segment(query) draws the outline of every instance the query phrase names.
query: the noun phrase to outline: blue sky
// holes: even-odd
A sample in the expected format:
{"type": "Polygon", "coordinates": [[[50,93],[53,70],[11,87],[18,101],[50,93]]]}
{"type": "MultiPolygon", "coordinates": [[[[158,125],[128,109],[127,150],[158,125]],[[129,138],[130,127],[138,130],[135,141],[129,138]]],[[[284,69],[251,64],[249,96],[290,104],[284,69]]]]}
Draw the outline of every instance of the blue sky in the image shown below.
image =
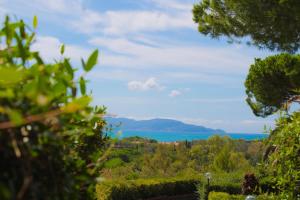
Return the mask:
{"type": "Polygon", "coordinates": [[[59,47],[63,42],[66,46],[66,55],[72,59],[74,65],[79,67],[79,61],[81,57],[87,58],[94,49],[99,49],[100,53],[99,63],[91,73],[87,75],[89,86],[94,96],[94,104],[107,106],[109,113],[122,117],[128,117],[138,119],[161,118],[170,118],[214,128],[220,128],[230,132],[262,132],[265,125],[270,126],[275,118],[268,118],[264,119],[255,117],[245,102],[245,93],[244,82],[250,65],[256,57],[265,57],[272,53],[242,44],[228,44],[224,38],[213,40],[198,33],[197,26],[193,23],[191,11],[194,0],[82,0],[0,0],[1,21],[6,14],[21,18],[31,23],[33,16],[37,15],[39,20],[38,37],[32,48],[40,51],[43,57],[49,62],[59,57],[59,47]]]}

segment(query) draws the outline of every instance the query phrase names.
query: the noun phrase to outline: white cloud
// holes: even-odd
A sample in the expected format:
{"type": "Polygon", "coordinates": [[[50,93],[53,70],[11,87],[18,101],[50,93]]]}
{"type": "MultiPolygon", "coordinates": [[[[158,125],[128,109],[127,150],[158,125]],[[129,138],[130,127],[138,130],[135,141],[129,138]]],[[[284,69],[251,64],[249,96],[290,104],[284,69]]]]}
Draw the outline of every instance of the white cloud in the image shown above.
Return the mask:
{"type": "Polygon", "coordinates": [[[173,90],[169,93],[169,97],[173,97],[171,98],[176,97],[182,95],[182,93],[178,90],[173,90]]]}
{"type": "MultiPolygon", "coordinates": [[[[174,3],[168,5],[173,5],[170,10],[161,10],[152,6],[147,10],[137,9],[107,10],[103,13],[87,7],[86,1],[78,0],[33,0],[29,1],[15,0],[1,0],[0,5],[0,10],[9,10],[10,14],[15,14],[21,17],[30,17],[36,15],[49,21],[52,20],[52,22],[61,24],[66,27],[72,28],[74,31],[87,34],[96,34],[103,33],[112,35],[135,34],[138,32],[144,32],[163,31],[172,29],[191,28],[196,28],[196,26],[192,20],[192,13],[186,9],[182,10],[182,8],[187,6],[186,4],[174,3]]],[[[162,5],[166,6],[166,3],[159,3],[162,5]]]]}
{"type": "MultiPolygon", "coordinates": [[[[243,51],[228,47],[206,47],[172,44],[163,44],[159,47],[155,47],[133,42],[127,39],[121,38],[95,37],[88,41],[90,44],[100,48],[105,48],[114,53],[108,53],[111,56],[103,59],[104,64],[110,65],[117,64],[120,68],[121,66],[132,67],[138,67],[142,66],[147,67],[183,67],[186,69],[196,69],[202,73],[209,72],[215,72],[218,70],[228,74],[228,73],[235,74],[245,73],[248,69],[249,65],[253,60],[248,56],[243,51]],[[115,58],[120,62],[116,62],[115,58]]],[[[218,81],[217,76],[215,81],[218,81]]]]}
{"type": "MultiPolygon", "coordinates": [[[[63,44],[58,38],[50,36],[41,36],[36,38],[36,40],[32,47],[32,50],[37,51],[39,51],[41,56],[47,61],[50,62],[54,60],[54,59],[58,59],[61,58],[60,49],[61,45],[63,44]]],[[[80,46],[74,45],[70,45],[66,44],[64,57],[65,56],[71,58],[71,60],[79,62],[80,58],[87,58],[91,51],[80,46]]]]}
{"type": "Polygon", "coordinates": [[[104,17],[106,18],[106,24],[104,24],[104,32],[107,34],[113,34],[117,35],[129,33],[134,33],[146,31],[163,31],[176,28],[194,28],[195,26],[192,20],[192,16],[188,13],[177,13],[176,15],[172,15],[157,11],[108,11],[104,17]]]}
{"type": "Polygon", "coordinates": [[[144,81],[132,81],[128,82],[128,88],[129,90],[138,91],[146,91],[151,89],[162,90],[164,87],[160,85],[154,77],[150,77],[150,78],[144,81]]]}
{"type": "Polygon", "coordinates": [[[167,9],[167,10],[171,8],[172,9],[187,11],[189,11],[191,12],[193,4],[193,2],[191,1],[187,1],[167,0],[150,0],[159,7],[164,8],[162,9],[167,9]]]}
{"type": "Polygon", "coordinates": [[[245,97],[238,97],[234,98],[198,98],[186,99],[186,101],[196,103],[214,103],[212,104],[219,103],[228,103],[241,102],[245,102],[245,97]]]}

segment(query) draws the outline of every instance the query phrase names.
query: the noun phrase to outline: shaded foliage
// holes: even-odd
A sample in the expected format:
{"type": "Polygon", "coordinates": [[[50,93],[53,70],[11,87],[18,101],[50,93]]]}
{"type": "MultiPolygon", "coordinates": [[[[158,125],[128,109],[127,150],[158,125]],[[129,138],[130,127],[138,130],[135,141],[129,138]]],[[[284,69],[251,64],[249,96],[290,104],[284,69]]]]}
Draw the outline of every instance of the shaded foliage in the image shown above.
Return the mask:
{"type": "Polygon", "coordinates": [[[247,97],[247,102],[252,109],[255,115],[265,117],[283,108],[288,109],[289,105],[294,102],[300,102],[300,55],[281,54],[273,56],[270,56],[264,59],[256,59],[254,64],[251,66],[245,82],[247,97]]]}
{"type": "MultiPolygon", "coordinates": [[[[45,62],[37,52],[31,50],[31,46],[35,39],[35,32],[21,20],[13,22],[7,17],[0,31],[0,151],[0,199],[93,199],[95,179],[98,175],[99,158],[102,154],[101,150],[106,140],[103,130],[105,123],[102,117],[106,108],[90,106],[91,96],[86,95],[85,80],[82,75],[79,80],[75,78],[76,69],[72,67],[70,60],[62,55],[60,60],[50,63],[45,62]]],[[[91,70],[97,62],[97,54],[96,50],[88,60],[87,64],[83,66],[85,71],[91,70]]],[[[37,27],[37,18],[34,16],[33,27],[37,27]]],[[[60,52],[64,53],[64,45],[60,52]]]]}
{"type": "Polygon", "coordinates": [[[264,166],[277,184],[277,188],[281,191],[281,197],[284,199],[295,199],[299,198],[300,184],[300,113],[295,111],[291,116],[285,117],[280,118],[277,122],[276,127],[271,133],[270,140],[268,141],[269,145],[275,147],[273,152],[269,156],[267,161],[264,166]]]}
{"type": "Polygon", "coordinates": [[[291,52],[295,52],[300,46],[300,2],[297,0],[268,0],[270,1],[260,0],[204,0],[199,3],[194,5],[193,12],[195,22],[198,23],[198,29],[200,33],[211,36],[213,38],[224,36],[228,37],[231,42],[244,38],[250,37],[252,41],[247,42],[262,48],[267,48],[273,50],[279,50],[291,52]]]}

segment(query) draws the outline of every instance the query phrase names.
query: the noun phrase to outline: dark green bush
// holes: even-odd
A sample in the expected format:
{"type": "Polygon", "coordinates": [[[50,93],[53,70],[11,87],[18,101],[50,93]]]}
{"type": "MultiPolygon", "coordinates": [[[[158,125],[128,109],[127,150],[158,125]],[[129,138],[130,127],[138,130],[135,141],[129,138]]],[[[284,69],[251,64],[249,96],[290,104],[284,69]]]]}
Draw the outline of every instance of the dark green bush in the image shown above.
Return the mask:
{"type": "Polygon", "coordinates": [[[125,200],[144,199],[153,197],[166,196],[170,196],[188,194],[195,193],[197,189],[197,184],[199,184],[199,180],[195,179],[140,179],[132,181],[106,181],[96,186],[97,200],[125,200]]]}
{"type": "Polygon", "coordinates": [[[52,62],[45,62],[39,54],[31,49],[32,45],[35,40],[35,29],[37,25],[37,17],[33,21],[33,29],[22,20],[12,22],[7,16],[5,22],[0,24],[0,163],[0,200],[25,199],[47,200],[68,199],[94,199],[95,181],[101,166],[102,151],[107,140],[104,130],[105,124],[103,117],[106,108],[91,106],[92,95],[86,93],[87,89],[84,75],[96,65],[98,57],[98,50],[94,51],[86,61],[82,60],[82,77],[77,71],[69,58],[64,56],[64,44],[61,48],[61,58],[52,62]]]}

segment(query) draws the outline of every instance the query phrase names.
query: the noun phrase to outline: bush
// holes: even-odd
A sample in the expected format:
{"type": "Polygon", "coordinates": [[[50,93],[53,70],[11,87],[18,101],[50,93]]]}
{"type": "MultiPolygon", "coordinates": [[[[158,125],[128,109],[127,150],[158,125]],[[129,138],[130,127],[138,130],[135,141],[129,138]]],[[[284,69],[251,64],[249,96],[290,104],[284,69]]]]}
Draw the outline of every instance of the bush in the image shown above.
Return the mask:
{"type": "Polygon", "coordinates": [[[21,199],[93,199],[95,183],[95,179],[98,175],[101,162],[98,158],[102,155],[101,151],[106,141],[106,137],[103,131],[105,124],[103,117],[106,108],[91,106],[92,97],[86,93],[87,89],[84,74],[92,69],[97,64],[98,50],[94,51],[87,61],[82,60],[83,75],[79,77],[69,58],[64,57],[64,45],[60,48],[61,58],[53,62],[46,62],[40,57],[39,52],[31,51],[32,44],[35,40],[35,34],[32,30],[37,27],[37,17],[33,21],[33,29],[26,25],[23,20],[12,21],[7,17],[0,29],[0,163],[0,200],[21,199]]]}
{"type": "Polygon", "coordinates": [[[241,187],[242,177],[240,173],[223,173],[219,174],[214,174],[210,183],[209,187],[208,188],[207,182],[208,181],[203,179],[199,185],[198,186],[198,190],[197,190],[201,200],[207,200],[208,198],[208,194],[212,191],[221,192],[225,192],[231,194],[241,194],[241,187]]]}
{"type": "MultiPolygon", "coordinates": [[[[221,192],[210,192],[209,195],[208,200],[245,200],[246,196],[242,195],[231,195],[227,193],[221,192]]],[[[256,195],[256,200],[278,200],[278,198],[274,196],[262,195],[258,195],[257,197],[256,195]]]]}
{"type": "Polygon", "coordinates": [[[254,174],[253,173],[249,173],[244,176],[244,180],[242,186],[242,193],[246,195],[250,194],[254,194],[258,192],[258,188],[259,184],[258,180],[254,174]]]}
{"type": "Polygon", "coordinates": [[[193,179],[140,179],[132,181],[105,181],[100,184],[96,186],[96,194],[98,200],[125,200],[144,199],[153,197],[166,196],[170,196],[188,194],[195,193],[197,188],[196,186],[199,182],[199,180],[193,179]]]}
{"type": "Polygon", "coordinates": [[[242,195],[231,195],[227,193],[221,192],[210,192],[209,195],[208,200],[245,200],[245,197],[242,195]]]}

